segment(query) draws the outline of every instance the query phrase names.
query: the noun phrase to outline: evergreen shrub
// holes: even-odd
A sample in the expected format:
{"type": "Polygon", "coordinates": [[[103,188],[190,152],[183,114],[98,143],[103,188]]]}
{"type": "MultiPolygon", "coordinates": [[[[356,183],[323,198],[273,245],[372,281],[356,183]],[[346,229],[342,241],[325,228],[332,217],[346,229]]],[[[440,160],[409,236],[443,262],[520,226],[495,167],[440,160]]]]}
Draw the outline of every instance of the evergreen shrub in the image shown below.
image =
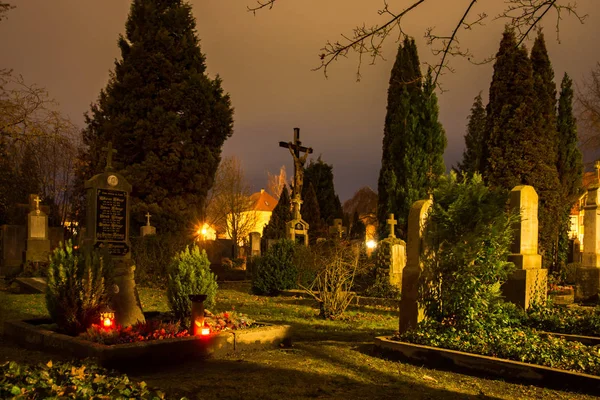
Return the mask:
{"type": "Polygon", "coordinates": [[[401,292],[400,288],[390,283],[389,276],[387,276],[382,273],[376,273],[375,276],[374,281],[363,293],[364,296],[371,297],[383,298],[400,300],[401,296],[401,292]]]}
{"type": "Polygon", "coordinates": [[[141,285],[151,287],[160,287],[164,288],[167,284],[168,268],[174,256],[184,250],[186,246],[190,244],[188,238],[181,235],[166,233],[165,234],[149,235],[142,237],[132,238],[132,256],[136,266],[135,274],[136,282],[141,285]]]}
{"type": "Polygon", "coordinates": [[[210,262],[206,253],[194,244],[191,248],[188,246],[181,252],[174,256],[168,270],[168,275],[167,296],[170,308],[178,319],[185,320],[189,318],[191,313],[191,302],[188,297],[189,295],[202,294],[208,295],[204,303],[206,307],[210,307],[214,306],[217,289],[217,277],[210,271],[210,262]]]}
{"type": "Polygon", "coordinates": [[[426,316],[439,322],[446,321],[450,324],[477,327],[488,322],[501,300],[500,287],[514,267],[507,259],[513,238],[513,225],[519,217],[506,211],[507,192],[494,192],[485,186],[480,175],[476,173],[471,179],[458,179],[454,172],[447,177],[441,179],[438,187],[434,192],[433,205],[427,222],[425,240],[427,244],[424,259],[424,268],[420,284],[420,295],[424,305],[426,316]]]}
{"type": "Polygon", "coordinates": [[[69,239],[64,245],[59,245],[50,256],[47,285],[45,296],[47,309],[51,317],[61,331],[71,335],[76,335],[86,330],[98,317],[101,308],[107,305],[109,300],[106,288],[110,284],[111,274],[110,262],[107,262],[108,256],[95,251],[90,254],[83,255],[73,249],[72,243],[69,239]]]}
{"type": "Polygon", "coordinates": [[[267,250],[264,255],[255,259],[254,270],[252,278],[252,291],[257,294],[266,295],[276,295],[279,291],[295,288],[297,284],[298,270],[294,260],[295,259],[296,245],[293,241],[286,239],[281,239],[267,250]]]}

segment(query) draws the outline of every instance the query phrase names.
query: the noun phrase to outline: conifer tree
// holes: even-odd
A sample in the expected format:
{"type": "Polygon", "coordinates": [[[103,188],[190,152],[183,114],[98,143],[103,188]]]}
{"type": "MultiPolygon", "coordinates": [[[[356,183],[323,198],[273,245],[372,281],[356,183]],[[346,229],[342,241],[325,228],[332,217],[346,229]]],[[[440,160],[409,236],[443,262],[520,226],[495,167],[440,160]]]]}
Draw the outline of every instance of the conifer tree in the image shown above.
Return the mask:
{"type": "Polygon", "coordinates": [[[398,221],[397,234],[401,237],[406,237],[406,228],[409,209],[415,201],[427,197],[437,178],[445,170],[442,158],[446,143],[444,131],[438,120],[437,97],[434,92],[434,86],[429,72],[423,85],[419,60],[414,39],[405,38],[398,50],[397,57],[391,72],[382,151],[382,163],[378,183],[378,191],[379,195],[377,217],[379,225],[379,237],[385,237],[386,220],[389,213],[393,213],[398,221]]]}
{"type": "Polygon", "coordinates": [[[356,210],[353,214],[351,226],[349,235],[350,239],[360,240],[364,240],[366,236],[366,226],[361,220],[357,211],[356,210]]]}
{"type": "Polygon", "coordinates": [[[304,187],[308,187],[311,182],[316,193],[318,193],[317,199],[321,218],[324,224],[331,225],[334,218],[342,218],[343,214],[341,203],[335,192],[333,170],[333,166],[325,163],[320,156],[316,162],[311,159],[304,172],[304,187]]]}
{"type": "Polygon", "coordinates": [[[550,111],[551,96],[550,92],[551,67],[544,47],[538,42],[534,55],[535,71],[524,47],[517,47],[514,32],[507,29],[504,33],[496,59],[487,110],[488,119],[486,133],[489,152],[485,177],[491,186],[510,190],[518,185],[530,185],[534,187],[539,197],[539,250],[546,266],[552,265],[555,259],[555,252],[558,235],[556,216],[557,212],[558,176],[556,168],[556,138],[549,126],[544,121],[545,117],[553,120],[550,111]]]}
{"type": "Polygon", "coordinates": [[[268,224],[264,228],[262,237],[265,239],[281,239],[286,238],[286,223],[292,219],[290,198],[287,187],[283,187],[279,200],[272,213],[268,224]]]}
{"type": "Polygon", "coordinates": [[[471,112],[468,118],[467,132],[465,135],[465,148],[463,155],[462,162],[458,164],[458,170],[470,176],[477,172],[481,173],[482,157],[486,125],[486,113],[480,92],[475,98],[471,108],[471,112]]]}
{"type": "MultiPolygon", "coordinates": [[[[435,92],[435,84],[433,83],[432,70],[429,68],[423,87],[424,104],[420,122],[421,135],[417,135],[417,145],[414,152],[422,153],[425,161],[424,169],[427,173],[425,175],[425,181],[418,181],[421,187],[422,193],[429,194],[436,185],[438,177],[445,173],[445,166],[443,156],[447,143],[444,129],[442,125],[439,121],[439,112],[437,96],[435,92]]],[[[414,162],[408,165],[415,167],[414,162]]],[[[416,176],[420,173],[417,171],[416,176]]]]}
{"type": "Polygon", "coordinates": [[[132,222],[143,223],[143,215],[147,209],[156,216],[153,220],[160,231],[183,232],[198,220],[197,213],[201,210],[208,191],[212,186],[224,141],[232,134],[233,112],[228,95],[223,92],[220,78],[210,79],[206,73],[205,56],[201,53],[191,6],[183,0],[133,0],[126,26],[126,35],[120,37],[118,42],[122,58],[116,62],[108,84],[86,118],[87,127],[83,133],[84,143],[89,147],[85,159],[89,167],[82,172],[87,179],[104,169],[106,154],[101,150],[109,140],[118,152],[113,162],[115,169],[126,177],[132,185],[132,222]]]}
{"type": "Polygon", "coordinates": [[[578,142],[576,120],[573,114],[573,92],[572,81],[565,72],[561,84],[561,88],[558,106],[557,124],[558,140],[558,153],[557,166],[560,182],[560,202],[561,208],[560,215],[558,257],[559,264],[563,264],[566,260],[566,256],[568,252],[568,234],[570,227],[570,212],[571,208],[578,198],[581,190],[583,169],[582,159],[582,155],[577,145],[578,142]]]}
{"type": "Polygon", "coordinates": [[[302,197],[303,203],[301,207],[301,213],[302,219],[308,223],[310,232],[309,237],[310,242],[312,243],[316,242],[317,237],[321,236],[322,224],[318,201],[314,187],[311,181],[307,184],[303,185],[303,192],[302,197]]]}
{"type": "Polygon", "coordinates": [[[554,81],[554,72],[548,55],[543,33],[540,31],[535,39],[530,58],[531,58],[535,95],[536,115],[538,119],[537,154],[540,163],[545,167],[543,175],[539,175],[530,181],[538,192],[540,201],[539,214],[539,232],[540,252],[545,256],[544,265],[554,269],[558,266],[558,251],[559,229],[560,225],[556,219],[560,212],[560,182],[557,168],[558,138],[556,120],[556,85],[554,81]]]}

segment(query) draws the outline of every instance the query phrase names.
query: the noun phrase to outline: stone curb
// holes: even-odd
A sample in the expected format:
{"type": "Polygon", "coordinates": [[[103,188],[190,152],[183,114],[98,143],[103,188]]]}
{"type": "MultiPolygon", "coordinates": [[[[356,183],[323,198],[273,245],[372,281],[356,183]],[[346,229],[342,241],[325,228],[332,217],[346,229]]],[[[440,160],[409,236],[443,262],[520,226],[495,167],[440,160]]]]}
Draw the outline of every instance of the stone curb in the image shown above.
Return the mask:
{"type": "Polygon", "coordinates": [[[592,375],[558,369],[510,360],[440,348],[395,341],[385,337],[377,337],[374,344],[377,350],[384,354],[416,364],[429,366],[453,371],[464,370],[469,372],[495,376],[508,380],[525,381],[550,387],[583,391],[596,395],[600,392],[600,377],[592,375]]]}
{"type": "MultiPolygon", "coordinates": [[[[352,300],[350,304],[357,306],[380,306],[394,308],[398,309],[400,302],[399,300],[371,297],[357,296],[355,295],[352,300]]],[[[279,296],[286,297],[299,297],[313,300],[310,295],[305,292],[301,290],[286,290],[279,292],[279,296]]]]}
{"type": "Polygon", "coordinates": [[[4,325],[4,335],[23,347],[71,356],[77,358],[96,358],[105,367],[117,368],[125,364],[129,367],[136,366],[162,365],[174,362],[182,362],[197,358],[216,357],[235,352],[241,351],[274,348],[291,345],[291,329],[289,325],[273,325],[265,323],[258,323],[262,326],[237,332],[229,331],[202,337],[186,337],[113,345],[106,345],[92,342],[38,327],[37,325],[52,323],[50,319],[32,319],[23,321],[6,321],[4,325]]]}

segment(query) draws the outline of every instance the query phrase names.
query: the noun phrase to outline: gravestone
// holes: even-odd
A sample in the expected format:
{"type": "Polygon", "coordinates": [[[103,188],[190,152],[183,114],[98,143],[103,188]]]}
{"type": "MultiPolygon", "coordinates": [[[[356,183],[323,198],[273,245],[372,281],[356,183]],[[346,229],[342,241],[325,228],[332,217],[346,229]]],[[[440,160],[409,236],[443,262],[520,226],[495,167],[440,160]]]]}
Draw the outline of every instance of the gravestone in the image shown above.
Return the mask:
{"type": "Polygon", "coordinates": [[[250,240],[250,253],[251,257],[261,256],[261,234],[258,232],[252,232],[249,234],[250,240]]]}
{"type": "Polygon", "coordinates": [[[108,147],[103,149],[108,151],[105,172],[94,176],[85,183],[87,206],[85,238],[83,240],[83,246],[88,252],[92,249],[103,249],[111,255],[114,262],[114,282],[111,305],[115,312],[115,319],[118,325],[128,326],[140,321],[145,321],[135,286],[134,273],[135,267],[131,259],[130,244],[129,240],[130,194],[132,187],[123,176],[113,171],[112,164],[112,154],[117,151],[112,149],[112,145],[109,141],[108,147]]]}
{"type": "Polygon", "coordinates": [[[545,304],[547,297],[547,270],[542,268],[541,255],[538,254],[538,196],[533,187],[528,185],[514,187],[510,194],[510,210],[519,210],[521,220],[514,225],[515,232],[510,254],[508,260],[514,263],[516,269],[502,286],[502,292],[507,300],[525,309],[529,308],[532,303],[545,304]]]}
{"type": "Polygon", "coordinates": [[[425,249],[424,236],[424,230],[429,211],[432,205],[432,200],[420,200],[414,203],[409,212],[407,236],[407,256],[406,266],[403,271],[400,307],[399,332],[403,333],[416,326],[424,318],[424,312],[418,301],[418,284],[423,266],[421,257],[425,249]]]}
{"type": "Polygon", "coordinates": [[[343,220],[338,218],[337,218],[333,220],[333,225],[329,227],[329,234],[336,237],[341,238],[346,235],[346,229],[343,225],[343,220]]]}
{"type": "Polygon", "coordinates": [[[388,277],[391,284],[401,289],[402,283],[402,274],[406,264],[406,243],[402,240],[396,237],[394,231],[394,227],[397,223],[393,214],[389,214],[389,218],[387,221],[390,231],[388,237],[379,242],[377,253],[377,265],[379,269],[383,270],[388,277]]]}
{"type": "Polygon", "coordinates": [[[147,223],[146,225],[141,227],[140,230],[140,236],[145,237],[143,236],[150,235],[155,235],[156,233],[156,227],[152,226],[151,227],[150,220],[151,215],[152,214],[148,213],[144,216],[147,218],[147,223]]]}
{"type": "Polygon", "coordinates": [[[23,225],[2,225],[0,228],[0,276],[9,276],[17,274],[21,271],[26,248],[27,234],[27,227],[23,225]]]}
{"type": "Polygon", "coordinates": [[[593,185],[588,188],[586,202],[584,208],[584,224],[583,253],[581,256],[581,266],[576,269],[576,277],[575,302],[592,302],[598,300],[598,292],[600,288],[600,218],[599,214],[600,194],[598,185],[593,185]]]}
{"type": "Polygon", "coordinates": [[[46,213],[42,211],[39,204],[41,201],[38,195],[33,194],[29,196],[30,211],[27,216],[27,237],[25,253],[25,262],[47,262],[50,254],[51,248],[49,236],[48,221],[48,217],[46,213]]]}
{"type": "Polygon", "coordinates": [[[581,263],[582,259],[581,247],[581,243],[577,237],[569,241],[570,245],[569,248],[568,263],[581,263]]]}

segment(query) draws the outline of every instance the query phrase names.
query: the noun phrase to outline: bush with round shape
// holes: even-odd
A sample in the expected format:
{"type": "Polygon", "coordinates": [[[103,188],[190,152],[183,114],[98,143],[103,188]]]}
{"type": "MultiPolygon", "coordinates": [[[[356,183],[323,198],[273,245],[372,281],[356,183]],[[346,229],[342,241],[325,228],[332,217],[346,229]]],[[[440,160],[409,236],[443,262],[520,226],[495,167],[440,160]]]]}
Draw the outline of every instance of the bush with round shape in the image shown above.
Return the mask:
{"type": "Polygon", "coordinates": [[[264,295],[276,295],[282,290],[292,289],[296,287],[298,276],[298,270],[294,261],[295,257],[296,245],[292,240],[284,239],[277,242],[267,250],[263,256],[259,257],[255,260],[255,268],[252,279],[252,289],[254,293],[264,295]]]}
{"type": "Polygon", "coordinates": [[[205,294],[207,298],[204,303],[206,307],[214,307],[216,294],[218,286],[216,275],[210,271],[210,262],[205,251],[200,249],[197,245],[193,245],[190,249],[189,245],[184,251],[177,254],[173,259],[169,267],[168,274],[168,281],[167,294],[169,305],[176,318],[183,320],[189,319],[191,312],[191,302],[188,295],[205,294]]]}

